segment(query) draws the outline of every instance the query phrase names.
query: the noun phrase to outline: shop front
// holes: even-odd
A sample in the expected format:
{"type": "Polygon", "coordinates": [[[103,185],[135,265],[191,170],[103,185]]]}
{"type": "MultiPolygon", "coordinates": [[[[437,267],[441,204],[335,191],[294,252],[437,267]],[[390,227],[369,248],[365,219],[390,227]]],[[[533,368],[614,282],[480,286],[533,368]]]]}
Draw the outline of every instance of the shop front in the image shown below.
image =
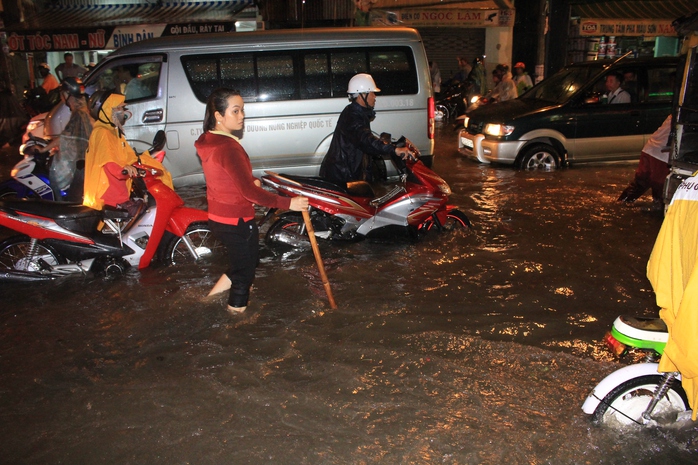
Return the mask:
{"type": "Polygon", "coordinates": [[[462,56],[470,62],[476,57],[486,56],[485,64],[489,72],[499,63],[511,64],[512,52],[512,34],[514,25],[515,13],[512,3],[507,0],[463,1],[444,1],[435,6],[419,6],[430,3],[418,0],[371,0],[370,24],[374,25],[414,27],[420,31],[429,60],[436,62],[440,69],[443,81],[446,81],[458,71],[457,57],[462,56]]]}
{"type": "Polygon", "coordinates": [[[120,3],[116,1],[105,4],[91,0],[87,0],[76,6],[74,1],[65,0],[48,4],[41,12],[23,15],[24,20],[5,27],[3,34],[3,47],[8,58],[11,80],[16,93],[38,85],[37,65],[44,62],[53,70],[64,61],[64,53],[71,52],[75,63],[87,68],[90,63],[96,64],[104,56],[113,50],[127,44],[151,38],[165,36],[253,30],[257,28],[257,10],[252,0],[235,0],[223,2],[174,2],[151,4],[120,3]]]}
{"type": "Polygon", "coordinates": [[[647,0],[633,1],[610,1],[592,2],[572,5],[566,57],[567,63],[591,60],[617,58],[629,52],[635,57],[649,57],[676,56],[679,51],[679,37],[671,24],[674,20],[696,9],[694,1],[678,0],[667,2],[660,2],[647,0]]]}

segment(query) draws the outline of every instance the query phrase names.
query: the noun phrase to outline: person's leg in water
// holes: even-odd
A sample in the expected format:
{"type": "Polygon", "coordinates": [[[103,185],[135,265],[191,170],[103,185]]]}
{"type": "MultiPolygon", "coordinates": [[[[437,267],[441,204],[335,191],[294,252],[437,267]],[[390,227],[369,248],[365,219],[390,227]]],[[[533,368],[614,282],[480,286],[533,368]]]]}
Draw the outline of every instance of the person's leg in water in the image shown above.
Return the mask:
{"type": "Polygon", "coordinates": [[[228,290],[230,291],[227,310],[232,314],[236,314],[244,312],[248,304],[250,288],[254,280],[256,267],[258,262],[258,229],[255,222],[252,220],[248,222],[241,222],[236,226],[210,222],[213,232],[227,247],[229,258],[229,269],[221,277],[210,291],[209,296],[228,290]]]}
{"type": "Polygon", "coordinates": [[[621,194],[617,200],[628,203],[632,203],[640,197],[651,187],[650,178],[651,160],[654,159],[643,151],[640,156],[638,167],[635,172],[634,178],[621,194]]]}

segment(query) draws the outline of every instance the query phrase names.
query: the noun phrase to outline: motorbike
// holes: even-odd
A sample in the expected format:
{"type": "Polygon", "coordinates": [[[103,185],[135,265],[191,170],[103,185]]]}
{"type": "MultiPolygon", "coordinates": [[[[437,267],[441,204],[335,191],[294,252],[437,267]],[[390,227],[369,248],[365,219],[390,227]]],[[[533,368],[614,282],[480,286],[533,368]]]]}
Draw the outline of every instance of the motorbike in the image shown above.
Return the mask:
{"type": "Polygon", "coordinates": [[[645,356],[643,362],[625,366],[605,377],[589,394],[582,406],[582,410],[591,417],[593,423],[615,426],[642,425],[667,425],[690,417],[690,408],[686,393],[681,385],[681,374],[677,372],[658,373],[659,360],[669,337],[667,327],[661,319],[620,316],[614,321],[611,331],[605,335],[604,340],[611,351],[619,357],[626,357],[631,351],[645,356]]]}
{"type": "Polygon", "coordinates": [[[55,89],[47,93],[41,86],[38,86],[33,88],[27,89],[23,92],[22,106],[31,118],[39,114],[49,112],[56,104],[60,102],[60,89],[55,89]]]}
{"type": "MultiPolygon", "coordinates": [[[[350,182],[345,188],[318,177],[296,176],[267,172],[262,178],[263,183],[280,194],[292,197],[302,195],[309,199],[311,221],[316,237],[326,240],[351,241],[366,238],[388,239],[392,240],[399,236],[415,239],[433,229],[441,230],[472,226],[465,214],[447,201],[452,190],[444,180],[415,157],[403,160],[394,155],[393,160],[400,178],[396,185],[372,185],[364,181],[350,182]],[[385,190],[377,195],[375,189],[385,190]]],[[[273,245],[285,244],[297,248],[307,248],[309,244],[304,222],[299,212],[286,211],[280,214],[274,209],[270,209],[260,225],[277,218],[269,227],[265,236],[266,243],[273,245]]],[[[406,143],[404,137],[395,144],[399,146],[406,143]]],[[[413,152],[418,154],[415,147],[410,147],[413,152]]]]}
{"type": "MultiPolygon", "coordinates": [[[[71,275],[85,275],[89,272],[98,275],[114,276],[123,273],[128,266],[135,266],[141,269],[149,267],[154,258],[168,265],[194,262],[217,252],[224,246],[212,237],[208,224],[208,216],[206,211],[185,207],[183,199],[161,180],[162,170],[144,165],[140,154],[135,165],[139,174],[134,179],[134,190],[142,206],[135,215],[123,210],[107,207],[98,211],[85,205],[22,199],[0,199],[0,225],[19,233],[0,242],[0,281],[11,282],[45,281],[71,275]]],[[[159,130],[153,145],[164,144],[165,133],[159,130]]]]}
{"type": "Polygon", "coordinates": [[[457,82],[452,84],[446,85],[444,89],[440,92],[435,100],[435,106],[436,116],[443,121],[448,121],[461,115],[465,112],[465,107],[464,100],[467,94],[468,83],[457,82]]]}
{"type": "Polygon", "coordinates": [[[29,140],[20,146],[20,153],[23,157],[12,169],[10,178],[0,183],[0,199],[13,197],[22,198],[39,198],[50,201],[55,200],[61,200],[66,194],[65,190],[57,194],[50,186],[49,174],[51,155],[47,153],[41,153],[36,149],[46,147],[50,141],[30,135],[29,140]]]}

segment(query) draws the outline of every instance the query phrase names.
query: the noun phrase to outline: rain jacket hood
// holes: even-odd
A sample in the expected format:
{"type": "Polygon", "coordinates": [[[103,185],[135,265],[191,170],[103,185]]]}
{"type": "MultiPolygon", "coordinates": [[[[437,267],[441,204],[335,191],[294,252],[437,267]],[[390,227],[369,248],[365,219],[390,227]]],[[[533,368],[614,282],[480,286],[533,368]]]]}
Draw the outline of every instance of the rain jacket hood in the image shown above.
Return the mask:
{"type": "Polygon", "coordinates": [[[665,322],[669,330],[669,339],[659,365],[659,372],[680,371],[682,378],[682,385],[686,393],[693,412],[691,417],[695,422],[698,411],[698,176],[685,179],[675,193],[652,251],[647,268],[647,275],[655,291],[657,304],[661,307],[660,316],[665,322]]]}

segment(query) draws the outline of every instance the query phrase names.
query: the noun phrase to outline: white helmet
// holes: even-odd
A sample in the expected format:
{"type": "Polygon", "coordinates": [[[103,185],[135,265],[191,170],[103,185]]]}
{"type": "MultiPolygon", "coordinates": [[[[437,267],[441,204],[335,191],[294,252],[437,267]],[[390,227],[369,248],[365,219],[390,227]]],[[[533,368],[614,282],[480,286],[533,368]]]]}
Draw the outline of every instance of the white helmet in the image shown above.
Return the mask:
{"type": "Polygon", "coordinates": [[[362,73],[356,75],[351,78],[348,84],[347,94],[355,94],[373,92],[380,92],[380,90],[376,85],[371,75],[369,74],[362,73]]]}

